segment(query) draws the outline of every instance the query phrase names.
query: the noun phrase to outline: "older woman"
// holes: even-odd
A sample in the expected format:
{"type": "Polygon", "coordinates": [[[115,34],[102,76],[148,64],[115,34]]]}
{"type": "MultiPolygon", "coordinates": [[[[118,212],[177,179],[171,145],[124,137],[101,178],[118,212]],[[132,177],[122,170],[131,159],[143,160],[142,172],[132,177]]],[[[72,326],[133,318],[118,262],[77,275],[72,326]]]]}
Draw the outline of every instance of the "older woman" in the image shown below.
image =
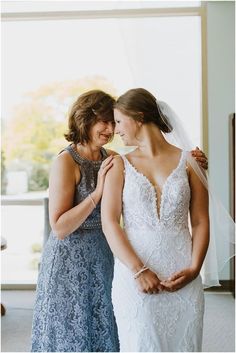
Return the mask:
{"type": "Polygon", "coordinates": [[[100,213],[100,204],[106,172],[111,168],[113,155],[102,147],[113,137],[113,107],[114,99],[104,92],[95,90],[81,95],[74,104],[69,116],[69,132],[65,135],[66,139],[72,143],[59,154],[54,162],[51,171],[49,187],[49,212],[52,231],[43,253],[42,262],[38,282],[32,332],[32,351],[68,352],[91,351],[119,351],[119,345],[116,326],[111,299],[111,286],[113,275],[113,256],[102,231],[100,213]]]}

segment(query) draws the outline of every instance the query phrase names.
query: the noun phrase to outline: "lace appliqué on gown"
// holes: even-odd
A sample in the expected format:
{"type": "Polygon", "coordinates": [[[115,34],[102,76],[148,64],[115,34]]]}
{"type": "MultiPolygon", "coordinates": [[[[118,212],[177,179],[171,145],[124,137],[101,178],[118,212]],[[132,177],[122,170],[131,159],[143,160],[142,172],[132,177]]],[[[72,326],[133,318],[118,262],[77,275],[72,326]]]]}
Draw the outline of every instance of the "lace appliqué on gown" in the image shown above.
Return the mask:
{"type": "MultiPolygon", "coordinates": [[[[166,279],[175,272],[190,266],[191,261],[192,241],[188,225],[188,215],[190,199],[190,190],[186,168],[186,152],[182,151],[178,165],[167,178],[162,190],[161,199],[157,200],[155,188],[146,177],[135,169],[125,157],[123,157],[125,169],[125,180],[123,192],[123,210],[124,228],[131,244],[142,260],[155,272],[161,280],[166,279]],[[158,213],[158,204],[160,205],[158,213]]],[[[200,276],[183,288],[173,293],[165,292],[154,295],[143,294],[139,290],[131,272],[116,258],[112,295],[114,308],[117,321],[121,347],[121,351],[201,351],[203,314],[204,310],[204,301],[203,290],[200,276]]]]}

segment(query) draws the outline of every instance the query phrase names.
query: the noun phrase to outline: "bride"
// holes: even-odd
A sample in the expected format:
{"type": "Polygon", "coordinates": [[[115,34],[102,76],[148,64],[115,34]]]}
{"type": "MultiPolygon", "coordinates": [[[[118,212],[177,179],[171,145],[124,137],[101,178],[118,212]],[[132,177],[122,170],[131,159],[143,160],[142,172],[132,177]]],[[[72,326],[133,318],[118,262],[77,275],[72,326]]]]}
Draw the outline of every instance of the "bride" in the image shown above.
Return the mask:
{"type": "Polygon", "coordinates": [[[189,153],[169,143],[164,136],[172,130],[172,126],[160,109],[154,96],[146,90],[139,88],[130,90],[118,99],[114,111],[116,130],[126,145],[138,146],[135,150],[124,156],[114,158],[113,166],[107,174],[102,201],[102,217],[103,231],[116,258],[113,285],[113,304],[118,327],[121,351],[201,351],[204,307],[203,287],[200,272],[208,248],[209,238],[208,192],[197,176],[189,161],[191,157],[189,153]],[[121,214],[123,216],[124,228],[120,226],[121,214]],[[191,233],[189,227],[188,215],[190,215],[191,233]]]}

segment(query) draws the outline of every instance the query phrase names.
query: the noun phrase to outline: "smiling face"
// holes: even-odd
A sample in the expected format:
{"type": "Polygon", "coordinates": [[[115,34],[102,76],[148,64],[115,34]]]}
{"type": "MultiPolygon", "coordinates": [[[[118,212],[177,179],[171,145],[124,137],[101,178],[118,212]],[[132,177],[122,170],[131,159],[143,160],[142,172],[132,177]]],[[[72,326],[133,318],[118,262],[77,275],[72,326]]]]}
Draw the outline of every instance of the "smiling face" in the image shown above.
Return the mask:
{"type": "Polygon", "coordinates": [[[68,120],[68,131],[65,135],[66,140],[72,142],[75,144],[86,144],[91,143],[100,147],[110,141],[113,136],[114,130],[114,117],[113,110],[115,99],[108,94],[100,90],[91,90],[79,96],[70,109],[68,120]]]}
{"type": "Polygon", "coordinates": [[[115,133],[119,135],[122,139],[125,145],[129,146],[133,146],[137,145],[137,137],[140,123],[136,121],[130,117],[124,114],[120,111],[118,109],[114,109],[114,117],[116,125],[115,128],[115,133]]]}
{"type": "Polygon", "coordinates": [[[114,132],[114,124],[110,121],[106,121],[98,120],[90,129],[89,134],[91,143],[95,144],[97,146],[102,146],[110,141],[113,136],[114,132]]]}

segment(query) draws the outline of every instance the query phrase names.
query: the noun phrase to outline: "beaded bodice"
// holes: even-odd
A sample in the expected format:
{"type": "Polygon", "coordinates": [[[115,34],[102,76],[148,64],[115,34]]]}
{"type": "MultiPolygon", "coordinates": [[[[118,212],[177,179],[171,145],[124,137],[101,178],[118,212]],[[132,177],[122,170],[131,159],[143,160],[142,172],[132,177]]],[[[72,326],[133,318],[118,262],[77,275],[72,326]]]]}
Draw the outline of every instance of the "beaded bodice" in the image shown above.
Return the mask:
{"type": "MultiPolygon", "coordinates": [[[[95,190],[97,183],[97,177],[99,169],[103,160],[104,160],[109,156],[104,148],[101,148],[101,160],[95,161],[89,160],[83,157],[70,145],[63,150],[68,151],[74,160],[75,162],[79,164],[81,177],[79,184],[76,187],[74,198],[74,206],[78,204],[84,200],[89,194],[95,190]]],[[[101,227],[101,206],[99,201],[97,206],[93,211],[78,229],[92,229],[101,227]]]]}

